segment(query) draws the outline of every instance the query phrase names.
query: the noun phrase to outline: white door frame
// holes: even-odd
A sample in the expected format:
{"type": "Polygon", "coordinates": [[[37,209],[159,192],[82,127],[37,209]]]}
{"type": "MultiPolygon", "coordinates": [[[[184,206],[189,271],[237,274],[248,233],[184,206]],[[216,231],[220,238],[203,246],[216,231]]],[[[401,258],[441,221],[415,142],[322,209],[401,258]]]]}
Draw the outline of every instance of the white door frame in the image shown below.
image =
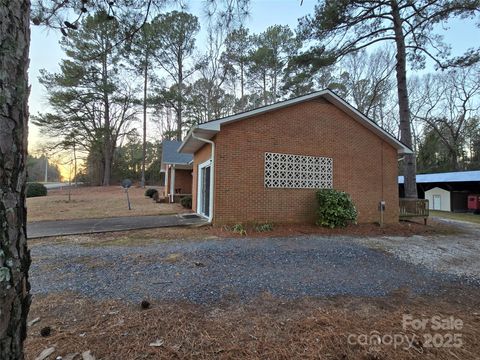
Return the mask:
{"type": "Polygon", "coordinates": [[[213,183],[212,179],[213,173],[213,168],[211,159],[210,159],[198,165],[197,176],[197,213],[205,217],[211,222],[213,218],[213,183]],[[203,194],[201,190],[202,188],[203,177],[201,176],[202,170],[210,165],[210,180],[209,203],[209,216],[204,215],[201,211],[201,208],[203,200],[203,194]]]}

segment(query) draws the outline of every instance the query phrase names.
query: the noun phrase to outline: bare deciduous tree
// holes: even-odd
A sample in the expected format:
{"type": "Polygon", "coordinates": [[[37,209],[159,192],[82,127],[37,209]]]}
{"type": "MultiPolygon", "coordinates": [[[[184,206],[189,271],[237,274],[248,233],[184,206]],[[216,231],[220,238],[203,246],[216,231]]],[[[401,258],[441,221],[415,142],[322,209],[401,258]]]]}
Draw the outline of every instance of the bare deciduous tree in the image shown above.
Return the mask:
{"type": "MultiPolygon", "coordinates": [[[[323,0],[315,9],[315,14],[301,20],[300,27],[305,39],[315,41],[308,53],[313,61],[319,57],[326,57],[332,61],[381,42],[391,42],[396,48],[396,73],[400,135],[401,142],[412,148],[412,138],[411,121],[407,80],[407,62],[416,67],[423,67],[427,57],[442,67],[442,60],[448,56],[448,48],[441,42],[441,37],[432,32],[434,25],[446,21],[452,16],[464,16],[476,14],[480,9],[478,1],[432,0],[411,1],[397,0],[362,1],[345,1],[323,0]]],[[[405,154],[403,164],[403,171],[405,179],[405,196],[409,198],[417,198],[416,175],[416,161],[415,154],[405,154]]]]}
{"type": "Polygon", "coordinates": [[[465,143],[469,122],[479,115],[480,103],[480,67],[476,66],[454,69],[444,73],[425,76],[416,82],[416,86],[412,89],[412,117],[430,129],[434,130],[444,146],[448,149],[452,170],[460,170],[459,159],[465,149],[465,143]]]}

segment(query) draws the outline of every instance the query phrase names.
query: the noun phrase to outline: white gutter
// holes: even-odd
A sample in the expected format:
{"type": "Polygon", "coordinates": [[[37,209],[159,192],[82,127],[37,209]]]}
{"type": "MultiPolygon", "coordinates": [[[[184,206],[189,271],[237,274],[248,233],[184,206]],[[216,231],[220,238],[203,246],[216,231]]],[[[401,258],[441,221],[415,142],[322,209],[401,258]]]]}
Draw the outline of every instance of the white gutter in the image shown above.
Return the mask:
{"type": "MultiPolygon", "coordinates": [[[[210,169],[211,173],[210,178],[211,176],[210,187],[210,214],[208,220],[210,222],[212,222],[214,209],[214,188],[215,160],[215,144],[212,140],[206,139],[196,136],[193,130],[192,130],[189,135],[193,138],[200,141],[207,143],[211,145],[211,165],[210,169]]],[[[197,185],[199,180],[199,175],[197,171],[197,185]]],[[[197,192],[197,201],[198,201],[199,195],[197,192]]],[[[198,203],[197,204],[197,209],[198,207],[198,203]]]]}
{"type": "Polygon", "coordinates": [[[175,165],[171,165],[170,168],[170,203],[174,203],[175,185],[175,165]]]}

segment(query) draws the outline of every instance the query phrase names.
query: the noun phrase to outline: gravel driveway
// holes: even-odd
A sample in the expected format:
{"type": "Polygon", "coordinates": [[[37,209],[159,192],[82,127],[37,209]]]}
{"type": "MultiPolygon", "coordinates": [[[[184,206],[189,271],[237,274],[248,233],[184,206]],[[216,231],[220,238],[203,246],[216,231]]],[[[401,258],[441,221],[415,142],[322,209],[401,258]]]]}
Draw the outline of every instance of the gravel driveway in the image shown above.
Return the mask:
{"type": "Polygon", "coordinates": [[[356,238],[337,236],[303,236],[299,237],[250,239],[205,240],[181,240],[136,247],[126,246],[114,246],[90,247],[72,244],[45,244],[32,247],[33,261],[31,271],[32,294],[71,291],[99,299],[109,298],[136,301],[146,298],[161,300],[184,300],[196,303],[208,303],[231,299],[249,300],[266,292],[278,297],[293,298],[307,296],[332,296],[341,295],[364,296],[384,296],[397,289],[408,288],[417,293],[428,293],[439,292],[451,286],[466,285],[478,286],[478,278],[445,272],[437,271],[420,263],[415,264],[385,251],[376,249],[356,238]]]}
{"type": "Polygon", "coordinates": [[[432,218],[436,221],[453,226],[464,232],[462,234],[452,235],[397,237],[394,236],[388,237],[358,238],[354,240],[360,244],[389,253],[398,258],[416,265],[421,265],[433,270],[439,272],[467,277],[474,281],[480,279],[480,226],[477,224],[454,220],[441,218],[432,218]]]}

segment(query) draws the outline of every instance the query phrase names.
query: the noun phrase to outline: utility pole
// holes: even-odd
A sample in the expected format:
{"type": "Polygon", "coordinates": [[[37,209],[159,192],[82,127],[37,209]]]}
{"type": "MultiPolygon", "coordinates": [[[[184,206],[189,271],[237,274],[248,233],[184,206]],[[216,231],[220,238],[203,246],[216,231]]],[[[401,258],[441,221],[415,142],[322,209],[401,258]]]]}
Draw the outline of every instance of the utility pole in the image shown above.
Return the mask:
{"type": "Polygon", "coordinates": [[[47,183],[48,181],[48,159],[46,153],[45,156],[45,177],[44,182],[47,183]]]}

